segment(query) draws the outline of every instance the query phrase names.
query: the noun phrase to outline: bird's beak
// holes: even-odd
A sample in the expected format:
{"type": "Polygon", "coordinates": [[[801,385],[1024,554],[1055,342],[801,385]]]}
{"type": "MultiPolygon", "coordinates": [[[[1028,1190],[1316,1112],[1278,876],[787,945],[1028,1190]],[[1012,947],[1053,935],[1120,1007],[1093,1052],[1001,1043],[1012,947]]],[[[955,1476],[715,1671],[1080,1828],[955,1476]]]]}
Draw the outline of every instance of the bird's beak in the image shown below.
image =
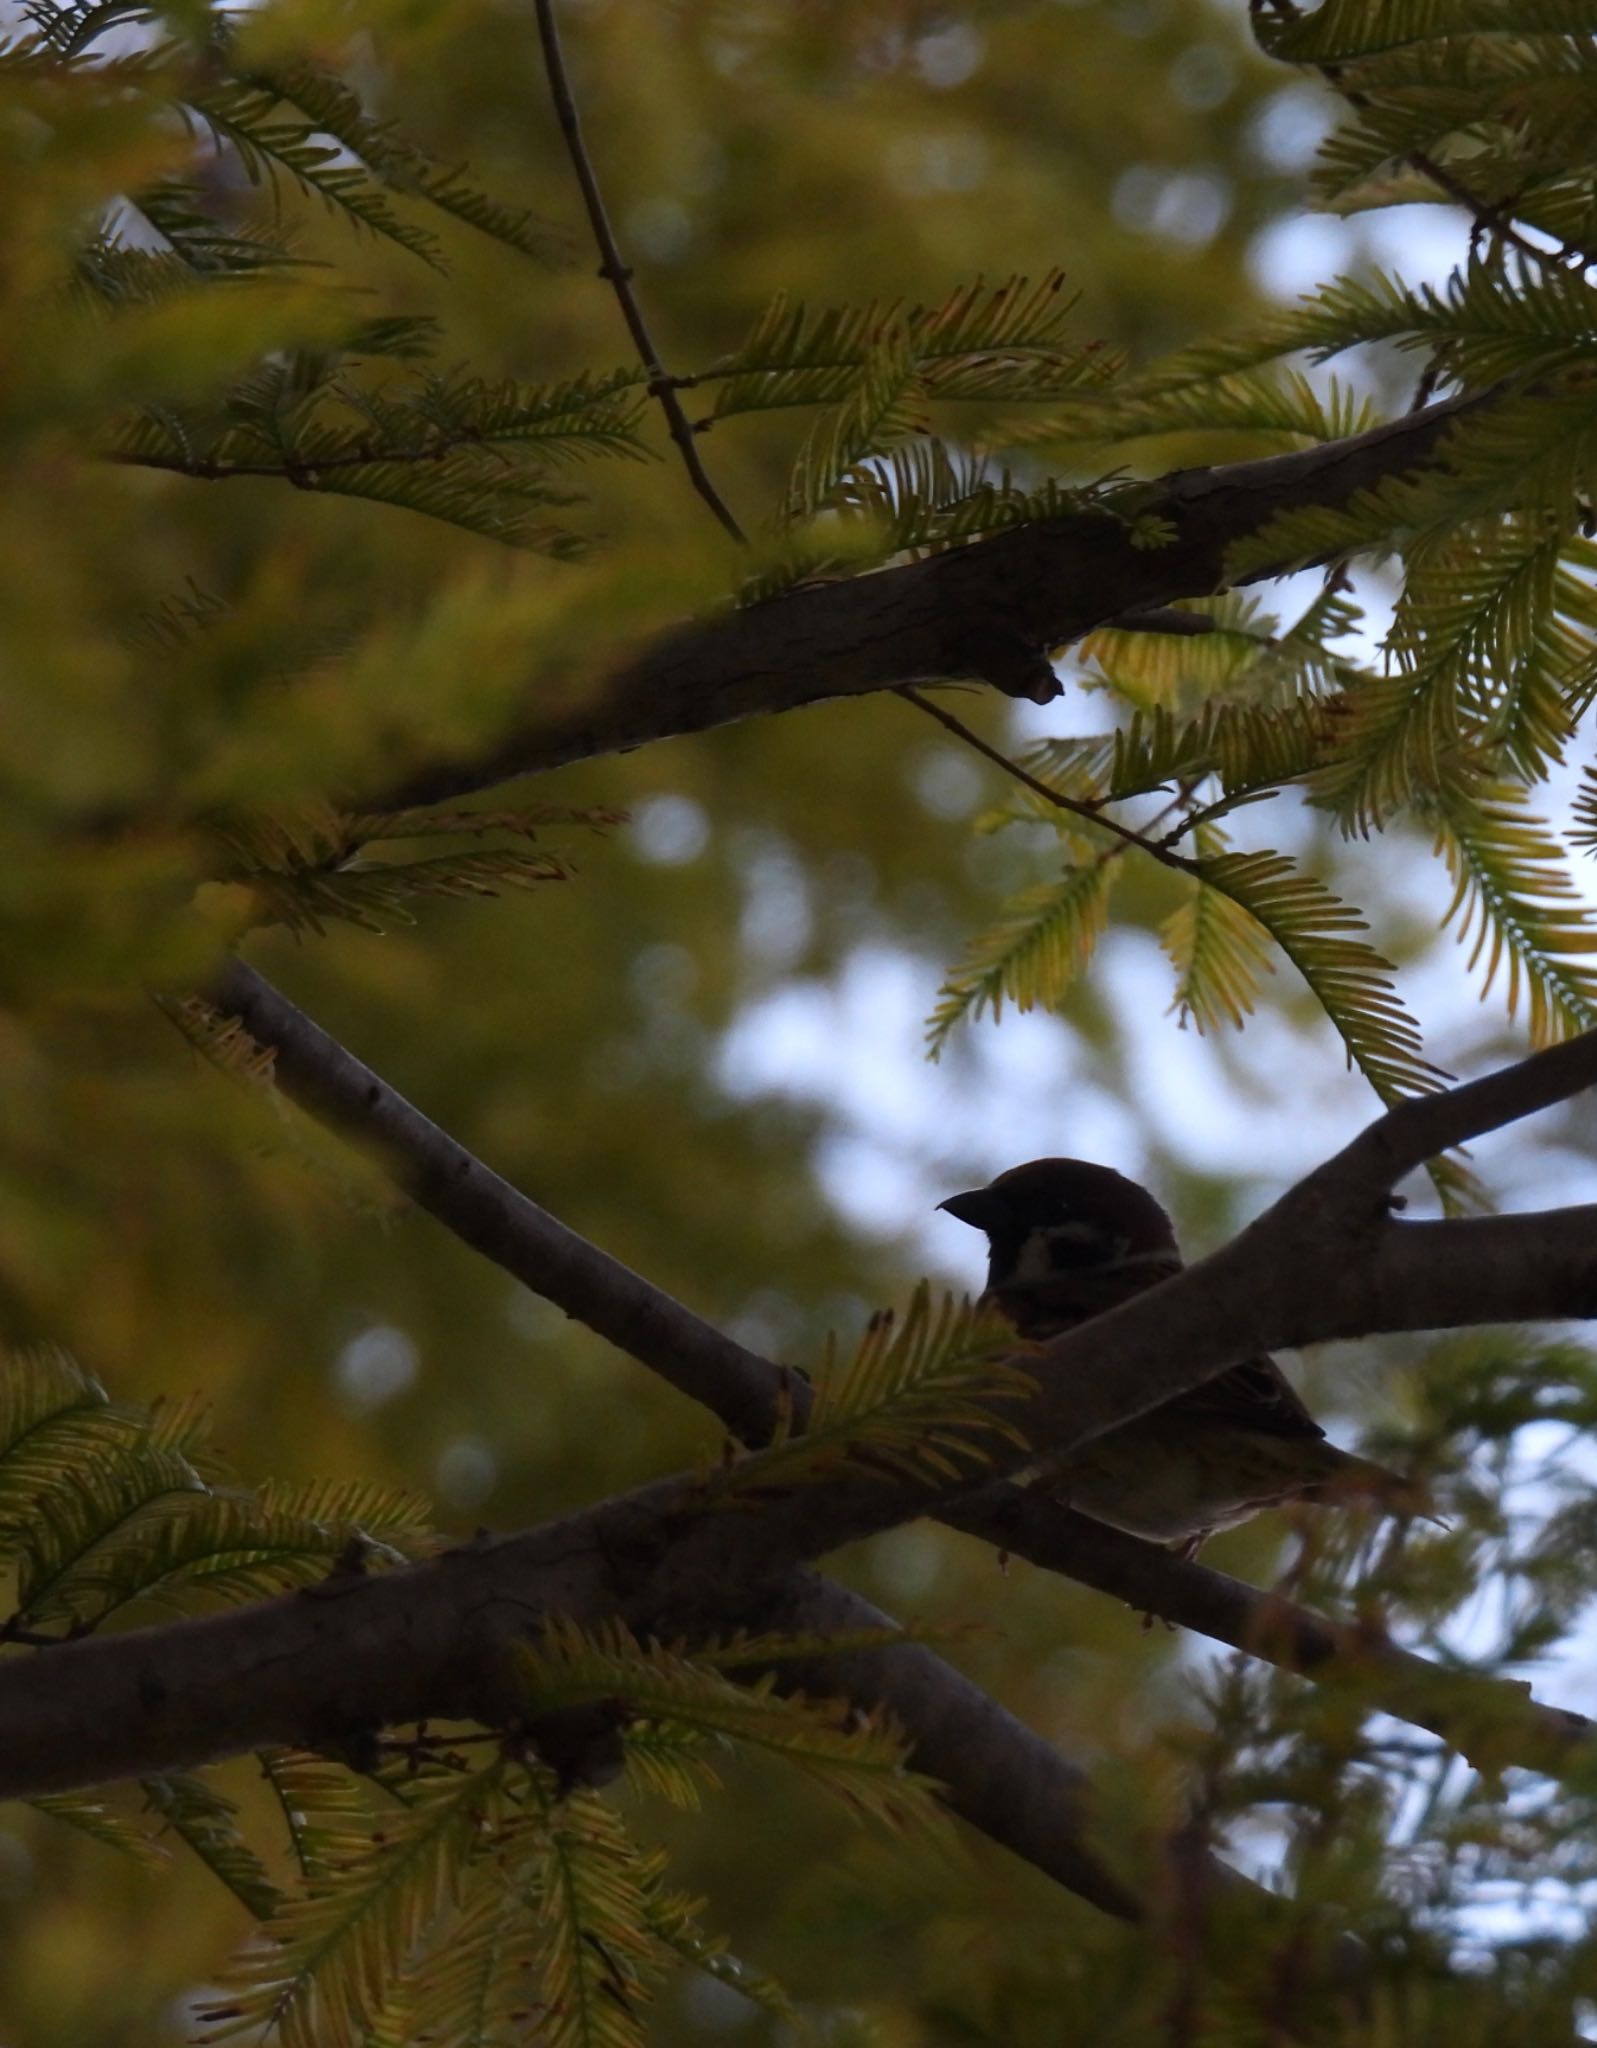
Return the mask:
{"type": "Polygon", "coordinates": [[[955,1194],[936,1206],[939,1210],[948,1213],[961,1222],[984,1231],[989,1230],[997,1219],[1001,1204],[990,1189],[978,1189],[955,1194]]]}

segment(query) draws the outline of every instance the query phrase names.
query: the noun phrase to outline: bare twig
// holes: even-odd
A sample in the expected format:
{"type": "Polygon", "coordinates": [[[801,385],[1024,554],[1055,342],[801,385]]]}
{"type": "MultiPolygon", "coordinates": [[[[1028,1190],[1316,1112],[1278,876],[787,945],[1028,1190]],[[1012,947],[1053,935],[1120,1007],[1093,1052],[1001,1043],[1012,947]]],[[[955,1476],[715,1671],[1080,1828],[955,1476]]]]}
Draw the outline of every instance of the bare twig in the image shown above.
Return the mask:
{"type": "Polygon", "coordinates": [[[1597,1084],[1597,1031],[1590,1031],[1467,1084],[1406,1100],[1390,1110],[1308,1178],[1303,1189],[1313,1200],[1336,1188],[1345,1202],[1382,1196],[1406,1173],[1444,1152],[1539,1111],[1597,1084]]]}
{"type": "MultiPolygon", "coordinates": [[[[1579,262],[1587,260],[1578,248],[1567,243],[1553,249],[1535,243],[1519,229],[1512,217],[1478,195],[1459,177],[1426,151],[1408,152],[1407,161],[1457,204],[1470,213],[1479,233],[1489,235],[1541,264],[1562,260],[1579,262]]],[[[1369,104],[1363,94],[1346,94],[1351,105],[1362,106],[1369,104]]]]}
{"type": "Polygon", "coordinates": [[[896,693],[944,727],[963,742],[1051,806],[1077,816],[1115,836],[1126,848],[1136,848],[1164,864],[1189,874],[1197,873],[1195,864],[1172,852],[1165,842],[1149,840],[1103,812],[1099,804],[1066,796],[1035,776],[914,687],[905,684],[896,693]]]}
{"type": "Polygon", "coordinates": [[[1129,632],[1142,632],[1168,637],[1204,637],[1217,631],[1217,621],[1211,615],[1173,606],[1151,606],[1127,611],[1104,622],[1106,627],[1129,632]]]}
{"type": "Polygon", "coordinates": [[[580,119],[568,78],[552,0],[535,0],[535,9],[550,94],[601,259],[599,275],[611,285],[647,373],[647,389],[658,402],[692,485],[728,534],[740,544],[746,536],[711,481],[699,457],[693,429],[677,396],[678,382],[666,372],[632,287],[632,272],[621,256],[581,129],[580,119]]]}

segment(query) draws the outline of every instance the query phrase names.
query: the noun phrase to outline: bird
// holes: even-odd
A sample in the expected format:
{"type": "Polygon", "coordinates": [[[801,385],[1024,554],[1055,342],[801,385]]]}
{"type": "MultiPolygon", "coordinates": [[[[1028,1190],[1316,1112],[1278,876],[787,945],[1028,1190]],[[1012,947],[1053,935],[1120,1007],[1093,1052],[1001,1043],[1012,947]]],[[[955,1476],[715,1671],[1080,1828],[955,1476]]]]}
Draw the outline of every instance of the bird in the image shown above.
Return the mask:
{"type": "MultiPolygon", "coordinates": [[[[1271,1358],[1250,1358],[1071,1453],[1019,1475],[1093,1519],[1193,1558],[1208,1536],[1289,1501],[1321,1503],[1368,1499],[1395,1515],[1430,1515],[1429,1499],[1415,1482],[1334,1446],[1271,1358]]],[[[1149,1191],[1112,1168],[1073,1158],[1042,1158],[1008,1169],[985,1187],[953,1195],[937,1207],[987,1236],[989,1264],[985,1300],[997,1306],[1022,1339],[1039,1340],[1058,1335],[1183,1270],[1172,1219],[1149,1191]]]]}

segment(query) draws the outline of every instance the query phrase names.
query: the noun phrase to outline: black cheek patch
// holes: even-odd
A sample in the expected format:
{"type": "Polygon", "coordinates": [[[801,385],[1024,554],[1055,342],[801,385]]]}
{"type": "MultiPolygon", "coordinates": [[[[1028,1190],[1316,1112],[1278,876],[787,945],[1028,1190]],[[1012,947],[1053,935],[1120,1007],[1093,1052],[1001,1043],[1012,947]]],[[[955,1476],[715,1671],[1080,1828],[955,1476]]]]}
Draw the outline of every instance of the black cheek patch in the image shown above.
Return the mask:
{"type": "Polygon", "coordinates": [[[1055,1227],[1044,1234],[1049,1265],[1055,1271],[1077,1271],[1103,1265],[1123,1255],[1126,1240],[1113,1236],[1099,1226],[1084,1221],[1055,1227]]]}

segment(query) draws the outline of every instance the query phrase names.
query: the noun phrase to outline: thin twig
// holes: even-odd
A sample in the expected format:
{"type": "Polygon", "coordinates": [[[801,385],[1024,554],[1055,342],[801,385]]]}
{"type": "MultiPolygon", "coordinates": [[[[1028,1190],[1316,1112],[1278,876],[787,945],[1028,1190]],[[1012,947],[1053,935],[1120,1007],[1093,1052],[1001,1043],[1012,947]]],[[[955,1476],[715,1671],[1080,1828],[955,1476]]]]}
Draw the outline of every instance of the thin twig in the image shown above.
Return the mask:
{"type": "Polygon", "coordinates": [[[1104,622],[1104,628],[1129,632],[1143,632],[1169,637],[1200,637],[1212,634],[1218,630],[1218,623],[1213,616],[1176,606],[1152,606],[1128,610],[1104,622]]]}
{"type": "Polygon", "coordinates": [[[1406,1099],[1397,1104],[1300,1184],[1305,1191],[1337,1186],[1347,1199],[1356,1200],[1367,1194],[1384,1194],[1407,1172],[1440,1154],[1597,1086],[1597,1030],[1589,1030],[1470,1083],[1406,1099]]]}
{"type": "MultiPolygon", "coordinates": [[[[1477,232],[1490,235],[1541,264],[1561,262],[1569,266],[1589,266],[1593,259],[1579,244],[1566,240],[1549,249],[1534,242],[1517,227],[1512,217],[1479,196],[1445,166],[1425,151],[1409,151],[1407,161],[1473,217],[1477,232]]],[[[1367,104],[1363,95],[1348,94],[1350,105],[1367,104]]]]}
{"type": "MultiPolygon", "coordinates": [[[[1245,801],[1251,801],[1267,792],[1278,793],[1278,785],[1262,784],[1255,788],[1224,792],[1221,796],[1189,813],[1165,834],[1158,844],[1167,849],[1216,817],[1245,801]]],[[[1195,785],[1190,782],[1185,785],[1187,798],[1195,785]]],[[[1160,823],[1168,811],[1168,810],[1151,823],[1160,823]]]]}
{"type": "Polygon", "coordinates": [[[427,447],[409,450],[359,446],[336,456],[272,462],[255,462],[110,450],[100,458],[115,465],[140,467],[202,480],[226,480],[236,477],[283,479],[301,488],[313,488],[319,474],[379,465],[436,464],[463,448],[484,449],[493,445],[491,436],[464,430],[444,435],[427,447]]]}
{"type": "Polygon", "coordinates": [[[1036,777],[911,685],[900,686],[896,693],[944,727],[963,742],[1049,804],[1114,834],[1127,848],[1135,847],[1162,863],[1188,875],[1196,872],[1195,864],[1169,850],[1168,844],[1149,840],[1102,812],[1095,803],[1068,797],[1036,777]]]}
{"type": "Polygon", "coordinates": [[[706,473],[698,453],[693,429],[676,395],[680,383],[665,370],[631,285],[632,272],[622,258],[585,143],[554,17],[553,0],[534,0],[550,95],[601,257],[598,274],[611,284],[630,334],[648,374],[647,389],[660,406],[693,487],[731,537],[741,543],[746,535],[706,473]]]}

